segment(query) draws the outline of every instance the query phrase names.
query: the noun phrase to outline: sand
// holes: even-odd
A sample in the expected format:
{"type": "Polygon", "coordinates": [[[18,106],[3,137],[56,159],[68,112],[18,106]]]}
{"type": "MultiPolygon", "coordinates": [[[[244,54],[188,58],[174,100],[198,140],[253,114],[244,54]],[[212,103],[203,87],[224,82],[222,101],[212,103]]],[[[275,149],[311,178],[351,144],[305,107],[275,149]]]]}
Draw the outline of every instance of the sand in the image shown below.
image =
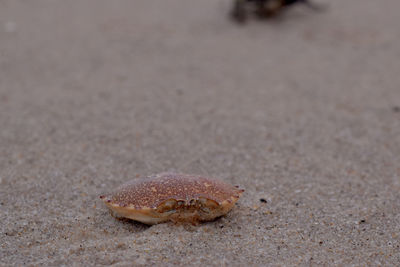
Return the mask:
{"type": "Polygon", "coordinates": [[[231,6],[228,0],[193,0],[111,1],[99,0],[43,1],[2,0],[0,8],[0,265],[86,266],[103,265],[211,266],[400,265],[400,42],[398,12],[400,4],[399,0],[330,0],[327,12],[317,13],[298,6],[274,20],[252,20],[242,26],[232,23],[226,16],[231,6]],[[152,226],[113,218],[98,196],[129,180],[165,170],[213,176],[247,189],[238,204],[229,214],[215,221],[195,226],[169,223],[152,226]]]}

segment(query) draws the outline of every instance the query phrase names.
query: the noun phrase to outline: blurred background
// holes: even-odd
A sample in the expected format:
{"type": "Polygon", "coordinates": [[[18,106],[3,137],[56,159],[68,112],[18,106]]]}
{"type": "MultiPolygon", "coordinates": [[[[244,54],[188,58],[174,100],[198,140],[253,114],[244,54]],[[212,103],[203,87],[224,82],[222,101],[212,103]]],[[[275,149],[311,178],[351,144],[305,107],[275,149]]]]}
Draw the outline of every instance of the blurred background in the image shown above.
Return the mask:
{"type": "Polygon", "coordinates": [[[301,5],[290,7],[275,18],[261,20],[251,16],[245,24],[237,24],[228,17],[234,2],[227,0],[116,0],[45,1],[0,0],[0,143],[1,257],[6,265],[19,264],[159,264],[163,263],[212,265],[271,264],[371,264],[399,263],[400,115],[400,37],[398,13],[400,2],[396,0],[358,0],[314,1],[328,6],[324,12],[316,12],[301,5]],[[210,175],[244,187],[246,191],[237,208],[225,218],[188,232],[162,225],[147,228],[143,225],[115,220],[98,201],[98,195],[130,179],[164,171],[172,171],[210,175]],[[267,199],[267,205],[260,204],[259,198],[267,199]],[[134,239],[142,242],[133,246],[134,239]]]}

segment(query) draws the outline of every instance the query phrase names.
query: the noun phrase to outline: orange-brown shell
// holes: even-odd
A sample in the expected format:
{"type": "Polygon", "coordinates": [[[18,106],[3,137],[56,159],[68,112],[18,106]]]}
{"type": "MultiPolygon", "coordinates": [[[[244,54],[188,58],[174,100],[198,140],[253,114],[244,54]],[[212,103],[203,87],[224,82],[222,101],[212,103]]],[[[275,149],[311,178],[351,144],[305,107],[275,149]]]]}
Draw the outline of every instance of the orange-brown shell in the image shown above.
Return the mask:
{"type": "MultiPolygon", "coordinates": [[[[163,219],[157,221],[159,222],[168,220],[165,212],[163,215],[163,208],[169,200],[183,203],[186,209],[178,209],[181,213],[188,212],[190,207],[190,214],[194,214],[195,209],[205,206],[216,210],[214,214],[224,214],[232,208],[234,203],[238,200],[243,190],[218,180],[201,176],[195,175],[168,173],[163,173],[151,176],[126,183],[121,186],[113,193],[101,197],[110,209],[125,217],[136,219],[138,213],[146,216],[150,214],[153,218],[162,216],[163,219]],[[195,204],[200,200],[205,204],[195,204]]],[[[212,219],[213,214],[201,215],[198,211],[195,216],[185,214],[186,218],[197,217],[192,220],[203,221],[202,215],[207,220],[212,219]]],[[[138,220],[141,221],[146,223],[146,220],[138,220]]]]}

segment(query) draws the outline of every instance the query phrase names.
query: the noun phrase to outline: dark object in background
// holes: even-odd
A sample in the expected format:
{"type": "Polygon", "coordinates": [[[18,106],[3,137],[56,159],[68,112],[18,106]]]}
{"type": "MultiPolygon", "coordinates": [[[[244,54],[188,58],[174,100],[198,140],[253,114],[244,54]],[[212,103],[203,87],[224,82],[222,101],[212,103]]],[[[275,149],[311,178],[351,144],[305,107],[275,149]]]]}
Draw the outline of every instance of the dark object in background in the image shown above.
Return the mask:
{"type": "Polygon", "coordinates": [[[394,112],[400,112],[400,106],[394,106],[393,109],[394,112]]]}
{"type": "Polygon", "coordinates": [[[233,9],[231,13],[232,18],[236,21],[242,23],[246,21],[248,13],[250,12],[254,13],[260,17],[270,17],[275,15],[285,8],[294,4],[299,3],[303,4],[314,10],[320,10],[321,7],[313,3],[308,0],[234,0],[234,4],[233,9]]]}

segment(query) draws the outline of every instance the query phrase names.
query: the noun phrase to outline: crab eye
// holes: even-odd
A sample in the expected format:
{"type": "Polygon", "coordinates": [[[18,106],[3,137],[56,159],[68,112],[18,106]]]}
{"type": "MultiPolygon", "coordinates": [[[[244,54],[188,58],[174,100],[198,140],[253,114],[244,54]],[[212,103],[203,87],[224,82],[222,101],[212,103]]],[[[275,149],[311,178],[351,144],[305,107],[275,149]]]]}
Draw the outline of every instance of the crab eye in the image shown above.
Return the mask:
{"type": "Polygon", "coordinates": [[[210,211],[210,209],[206,207],[202,207],[201,210],[206,213],[209,213],[210,211]]]}

